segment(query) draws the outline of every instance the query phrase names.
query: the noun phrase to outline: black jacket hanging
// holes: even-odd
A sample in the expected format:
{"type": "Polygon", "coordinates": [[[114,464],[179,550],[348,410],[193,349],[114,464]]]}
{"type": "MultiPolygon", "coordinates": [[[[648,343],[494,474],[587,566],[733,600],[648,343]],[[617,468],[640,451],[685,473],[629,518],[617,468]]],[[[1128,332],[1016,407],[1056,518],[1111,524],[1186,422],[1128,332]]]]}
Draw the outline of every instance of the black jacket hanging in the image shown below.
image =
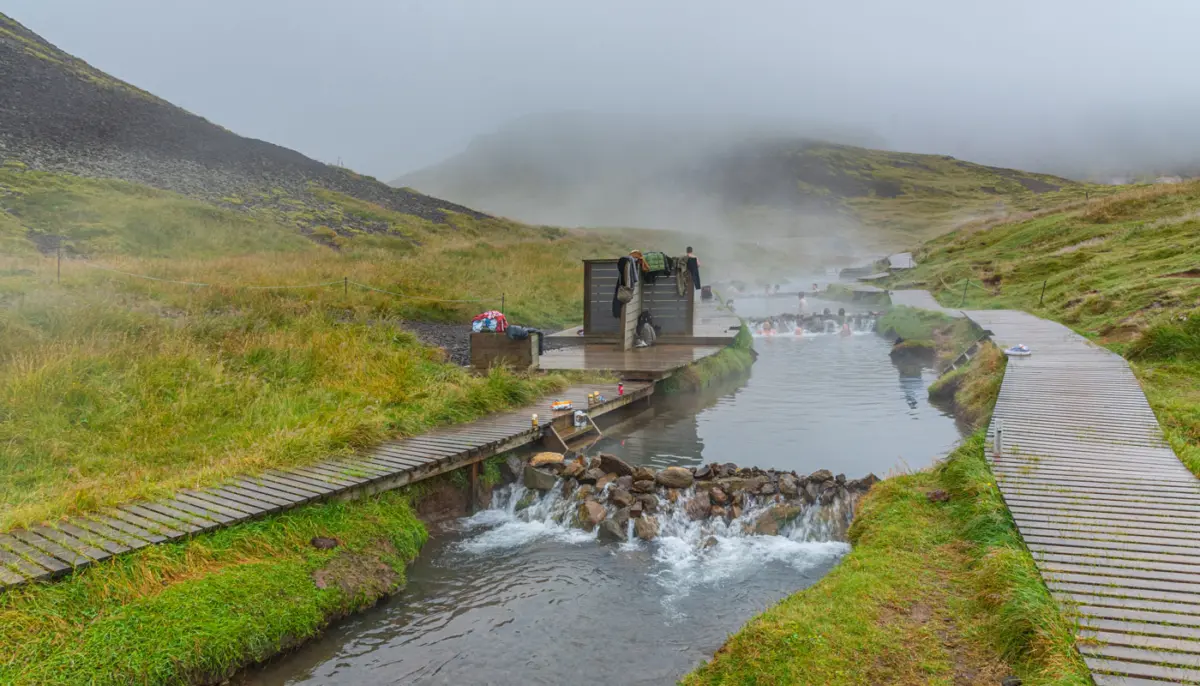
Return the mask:
{"type": "Polygon", "coordinates": [[[612,313],[615,318],[620,318],[622,311],[623,304],[618,298],[618,293],[622,286],[632,288],[637,282],[638,268],[631,257],[622,257],[618,259],[617,265],[618,277],[612,303],[612,313]]]}

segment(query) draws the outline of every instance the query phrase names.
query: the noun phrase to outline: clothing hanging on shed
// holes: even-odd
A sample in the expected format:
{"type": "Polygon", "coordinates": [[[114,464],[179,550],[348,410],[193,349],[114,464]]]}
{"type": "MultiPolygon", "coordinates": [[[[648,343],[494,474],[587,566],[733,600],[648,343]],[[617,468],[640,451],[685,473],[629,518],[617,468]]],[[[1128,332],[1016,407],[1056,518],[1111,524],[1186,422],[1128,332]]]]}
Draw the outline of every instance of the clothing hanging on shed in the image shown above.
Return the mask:
{"type": "Polygon", "coordinates": [[[612,303],[612,313],[615,318],[620,318],[624,303],[617,297],[622,287],[633,288],[637,281],[637,276],[639,268],[634,259],[630,257],[620,257],[617,263],[618,277],[612,303]]]}
{"type": "Polygon", "coordinates": [[[683,297],[687,294],[688,285],[691,281],[691,273],[688,269],[688,259],[684,257],[671,258],[672,270],[676,277],[676,287],[678,296],[683,297]]]}

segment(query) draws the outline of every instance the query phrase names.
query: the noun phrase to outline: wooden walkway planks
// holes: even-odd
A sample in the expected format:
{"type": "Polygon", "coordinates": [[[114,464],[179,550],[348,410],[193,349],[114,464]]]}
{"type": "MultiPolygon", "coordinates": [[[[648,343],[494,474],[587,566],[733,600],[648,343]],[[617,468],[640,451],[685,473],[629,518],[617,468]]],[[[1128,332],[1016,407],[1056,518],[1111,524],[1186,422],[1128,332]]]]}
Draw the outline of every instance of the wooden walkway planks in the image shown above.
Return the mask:
{"type": "MultiPolygon", "coordinates": [[[[544,399],[535,405],[487,416],[470,423],[446,427],[427,434],[386,442],[353,457],[330,459],[305,466],[236,478],[211,488],[182,490],[173,497],[157,501],[126,504],[105,513],[74,518],[51,525],[0,533],[0,589],[36,580],[51,579],[122,553],[208,531],[316,501],[339,497],[357,497],[396,488],[462,467],[500,453],[540,440],[548,429],[550,399],[544,399]],[[536,412],[543,422],[536,430],[531,424],[531,414],[536,412]]],[[[588,394],[599,391],[607,401],[589,411],[596,417],[653,394],[654,383],[632,381],[625,383],[625,395],[618,396],[615,384],[580,384],[555,395],[555,399],[570,399],[577,408],[586,408],[588,394]]]]}
{"type": "Polygon", "coordinates": [[[943,307],[937,302],[929,291],[923,290],[892,290],[888,292],[892,304],[923,309],[940,312],[949,316],[959,318],[965,315],[960,311],[943,307]]]}
{"type": "MultiPolygon", "coordinates": [[[[988,456],[1001,491],[1049,589],[1068,615],[1078,619],[1078,647],[1097,684],[1200,683],[1200,481],[1184,467],[1163,439],[1161,430],[1131,369],[1121,357],[1095,345],[1063,326],[1020,311],[965,311],[970,320],[990,331],[1001,348],[1024,343],[1034,351],[1030,358],[1010,358],[988,434],[988,456]],[[999,452],[994,448],[997,430],[1001,436],[999,452]]],[[[922,300],[905,295],[903,305],[922,300]]]]}
{"type": "Polygon", "coordinates": [[[574,346],[546,352],[540,359],[540,368],[544,370],[593,370],[617,372],[626,377],[652,379],[662,378],[677,370],[721,351],[726,346],[659,345],[626,351],[615,345],[592,344],[583,346],[574,346]]]}

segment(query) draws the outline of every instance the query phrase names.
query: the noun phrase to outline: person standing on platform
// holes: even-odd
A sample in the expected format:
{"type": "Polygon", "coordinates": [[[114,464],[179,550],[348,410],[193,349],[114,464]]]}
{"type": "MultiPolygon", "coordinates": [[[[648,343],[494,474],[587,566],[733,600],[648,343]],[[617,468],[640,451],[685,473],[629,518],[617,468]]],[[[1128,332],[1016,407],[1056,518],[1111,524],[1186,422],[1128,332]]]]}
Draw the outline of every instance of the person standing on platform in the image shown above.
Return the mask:
{"type": "Polygon", "coordinates": [[[698,257],[695,255],[692,246],[687,246],[687,269],[691,277],[694,289],[700,291],[702,287],[699,270],[700,263],[698,257]]]}

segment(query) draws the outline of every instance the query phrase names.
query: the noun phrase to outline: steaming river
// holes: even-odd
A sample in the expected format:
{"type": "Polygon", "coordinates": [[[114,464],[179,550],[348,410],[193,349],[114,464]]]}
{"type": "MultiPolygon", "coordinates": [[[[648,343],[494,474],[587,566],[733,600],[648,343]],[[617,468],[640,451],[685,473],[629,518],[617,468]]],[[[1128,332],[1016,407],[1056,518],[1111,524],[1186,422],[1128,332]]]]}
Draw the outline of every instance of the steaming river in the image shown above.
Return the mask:
{"type": "MultiPolygon", "coordinates": [[[[241,683],[262,686],[281,684],[670,684],[719,649],[726,636],[774,602],[817,581],[849,548],[842,542],[813,540],[815,532],[801,525],[778,536],[746,536],[738,530],[705,531],[681,518],[666,522],[656,542],[601,547],[592,535],[559,525],[548,513],[553,504],[544,502],[518,515],[512,509],[514,494],[499,493],[496,506],[435,535],[411,569],[407,590],[371,610],[337,624],[322,638],[269,665],[242,675],[241,683]],[[712,534],[716,545],[701,545],[712,534]]],[[[750,375],[692,394],[657,397],[649,408],[618,418],[596,449],[618,454],[635,464],[691,466],[715,461],[807,472],[826,468],[852,478],[928,466],[959,438],[953,419],[928,405],[924,389],[934,379],[930,371],[897,369],[888,356],[889,344],[872,333],[852,335],[777,336],[755,340],[760,356],[750,375]]]]}

